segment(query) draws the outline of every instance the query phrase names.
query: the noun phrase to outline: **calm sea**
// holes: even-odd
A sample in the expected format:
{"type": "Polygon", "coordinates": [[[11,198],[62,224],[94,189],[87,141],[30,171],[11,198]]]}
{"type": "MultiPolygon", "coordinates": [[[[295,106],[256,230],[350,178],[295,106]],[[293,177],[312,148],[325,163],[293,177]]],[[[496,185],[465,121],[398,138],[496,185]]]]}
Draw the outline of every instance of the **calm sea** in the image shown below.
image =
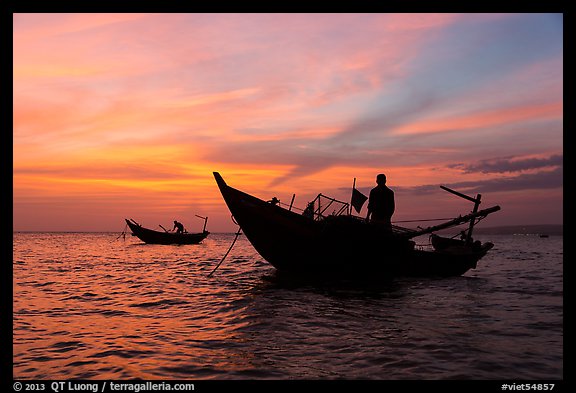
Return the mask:
{"type": "Polygon", "coordinates": [[[563,237],[483,235],[477,239],[493,241],[497,246],[472,270],[461,277],[442,279],[402,279],[366,287],[354,283],[320,284],[280,277],[255,251],[246,239],[241,236],[224,262],[211,278],[207,277],[230,247],[235,234],[211,234],[202,244],[183,246],[145,245],[134,237],[118,238],[118,233],[13,233],[13,376],[17,379],[135,379],[301,379],[448,380],[457,379],[490,380],[563,380],[563,237]]]}

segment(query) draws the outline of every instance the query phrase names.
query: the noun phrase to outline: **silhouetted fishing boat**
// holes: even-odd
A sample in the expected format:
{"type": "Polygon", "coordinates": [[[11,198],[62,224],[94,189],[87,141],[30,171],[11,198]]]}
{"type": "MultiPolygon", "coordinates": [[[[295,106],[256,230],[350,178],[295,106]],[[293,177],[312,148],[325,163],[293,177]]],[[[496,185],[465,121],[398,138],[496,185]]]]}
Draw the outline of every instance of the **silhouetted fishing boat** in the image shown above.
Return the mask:
{"type": "Polygon", "coordinates": [[[206,231],[207,217],[199,217],[205,219],[203,231],[199,233],[190,233],[186,232],[182,233],[170,232],[163,228],[163,231],[158,231],[146,228],[135,221],[131,219],[125,219],[126,223],[132,232],[132,235],[137,237],[144,242],[150,244],[161,244],[165,245],[176,244],[197,244],[204,240],[208,236],[210,232],[206,231]]]}
{"type": "Polygon", "coordinates": [[[213,173],[221,193],[234,219],[259,254],[267,261],[280,271],[289,271],[301,274],[335,274],[349,276],[393,277],[398,276],[458,276],[477,266],[477,262],[493,247],[493,243],[473,241],[471,234],[475,223],[489,214],[500,210],[499,205],[479,211],[480,195],[472,198],[442,186],[442,188],[475,203],[473,212],[431,227],[415,230],[393,225],[391,231],[375,224],[367,223],[365,219],[352,215],[349,204],[320,194],[311,204],[315,210],[302,214],[292,211],[292,202],[287,209],[276,203],[270,203],[229,186],[217,171],[213,173]],[[439,236],[433,232],[470,222],[470,226],[461,239],[453,239],[439,236]],[[428,249],[421,248],[411,239],[430,233],[432,247],[428,249]],[[326,215],[327,209],[333,209],[331,214],[326,215]]]}

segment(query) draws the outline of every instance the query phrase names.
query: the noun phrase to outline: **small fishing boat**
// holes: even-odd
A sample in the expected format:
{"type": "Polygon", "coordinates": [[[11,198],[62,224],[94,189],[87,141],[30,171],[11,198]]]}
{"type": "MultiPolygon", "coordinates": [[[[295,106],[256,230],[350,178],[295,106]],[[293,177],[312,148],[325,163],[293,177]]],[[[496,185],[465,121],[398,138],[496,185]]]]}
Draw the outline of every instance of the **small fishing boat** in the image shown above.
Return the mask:
{"type": "Polygon", "coordinates": [[[442,186],[446,190],[474,202],[474,210],[470,213],[431,227],[416,230],[393,225],[391,230],[378,225],[366,222],[364,218],[351,214],[350,204],[319,194],[303,213],[294,212],[292,202],[288,208],[282,207],[276,198],[266,201],[229,186],[218,172],[213,172],[216,183],[235,221],[259,254],[279,271],[287,271],[302,274],[338,275],[372,277],[421,276],[458,276],[477,266],[477,262],[494,246],[491,242],[482,243],[472,239],[473,227],[478,221],[499,210],[499,205],[479,211],[480,195],[473,198],[442,186]],[[461,239],[446,238],[433,233],[437,231],[468,223],[468,229],[460,233],[461,239]],[[431,249],[420,248],[412,239],[423,235],[430,235],[431,249]]]}
{"type": "Polygon", "coordinates": [[[132,235],[137,237],[144,242],[150,244],[158,244],[167,245],[178,244],[182,245],[191,244],[197,244],[204,240],[210,233],[206,229],[207,217],[196,216],[203,219],[204,219],[204,227],[202,232],[198,233],[187,233],[189,232],[180,233],[168,231],[164,227],[160,226],[164,231],[158,231],[146,228],[141,225],[132,219],[125,219],[126,223],[132,232],[132,235]]]}

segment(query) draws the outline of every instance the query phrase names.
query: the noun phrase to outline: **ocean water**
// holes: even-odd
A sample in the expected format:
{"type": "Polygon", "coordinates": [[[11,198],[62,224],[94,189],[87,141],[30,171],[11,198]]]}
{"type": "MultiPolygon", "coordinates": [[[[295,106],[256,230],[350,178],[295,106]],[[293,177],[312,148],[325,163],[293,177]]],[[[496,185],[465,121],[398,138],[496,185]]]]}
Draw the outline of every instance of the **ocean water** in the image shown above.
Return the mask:
{"type": "Polygon", "coordinates": [[[477,239],[495,242],[495,248],[472,270],[460,277],[440,279],[402,279],[366,286],[353,283],[313,283],[282,277],[258,255],[242,235],[213,277],[207,277],[230,247],[235,234],[211,234],[202,244],[182,246],[145,245],[133,237],[119,238],[117,233],[13,233],[13,378],[18,379],[57,379],[236,380],[314,380],[337,379],[398,380],[563,380],[563,237],[484,235],[477,239]]]}

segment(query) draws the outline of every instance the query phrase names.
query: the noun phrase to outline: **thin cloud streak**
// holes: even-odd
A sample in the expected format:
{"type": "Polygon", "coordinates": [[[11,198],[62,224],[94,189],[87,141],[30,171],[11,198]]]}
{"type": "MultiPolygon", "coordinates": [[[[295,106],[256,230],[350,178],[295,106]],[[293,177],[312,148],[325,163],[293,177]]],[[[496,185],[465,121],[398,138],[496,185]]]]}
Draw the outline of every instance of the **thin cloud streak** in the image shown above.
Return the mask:
{"type": "MultiPolygon", "coordinates": [[[[523,190],[527,191],[536,190],[558,189],[563,187],[563,168],[557,168],[550,171],[544,171],[533,174],[523,174],[512,177],[495,178],[481,181],[454,182],[442,184],[454,189],[465,189],[470,193],[492,193],[523,190]]],[[[430,185],[431,184],[414,187],[397,187],[399,193],[410,193],[419,195],[432,192],[436,192],[439,186],[438,184],[430,185]]]]}
{"type": "Polygon", "coordinates": [[[545,158],[519,158],[511,157],[483,160],[479,163],[465,164],[461,163],[452,165],[450,167],[463,170],[466,173],[480,172],[485,173],[499,173],[523,171],[533,169],[538,169],[552,166],[553,167],[563,166],[563,155],[553,155],[545,158]]]}

